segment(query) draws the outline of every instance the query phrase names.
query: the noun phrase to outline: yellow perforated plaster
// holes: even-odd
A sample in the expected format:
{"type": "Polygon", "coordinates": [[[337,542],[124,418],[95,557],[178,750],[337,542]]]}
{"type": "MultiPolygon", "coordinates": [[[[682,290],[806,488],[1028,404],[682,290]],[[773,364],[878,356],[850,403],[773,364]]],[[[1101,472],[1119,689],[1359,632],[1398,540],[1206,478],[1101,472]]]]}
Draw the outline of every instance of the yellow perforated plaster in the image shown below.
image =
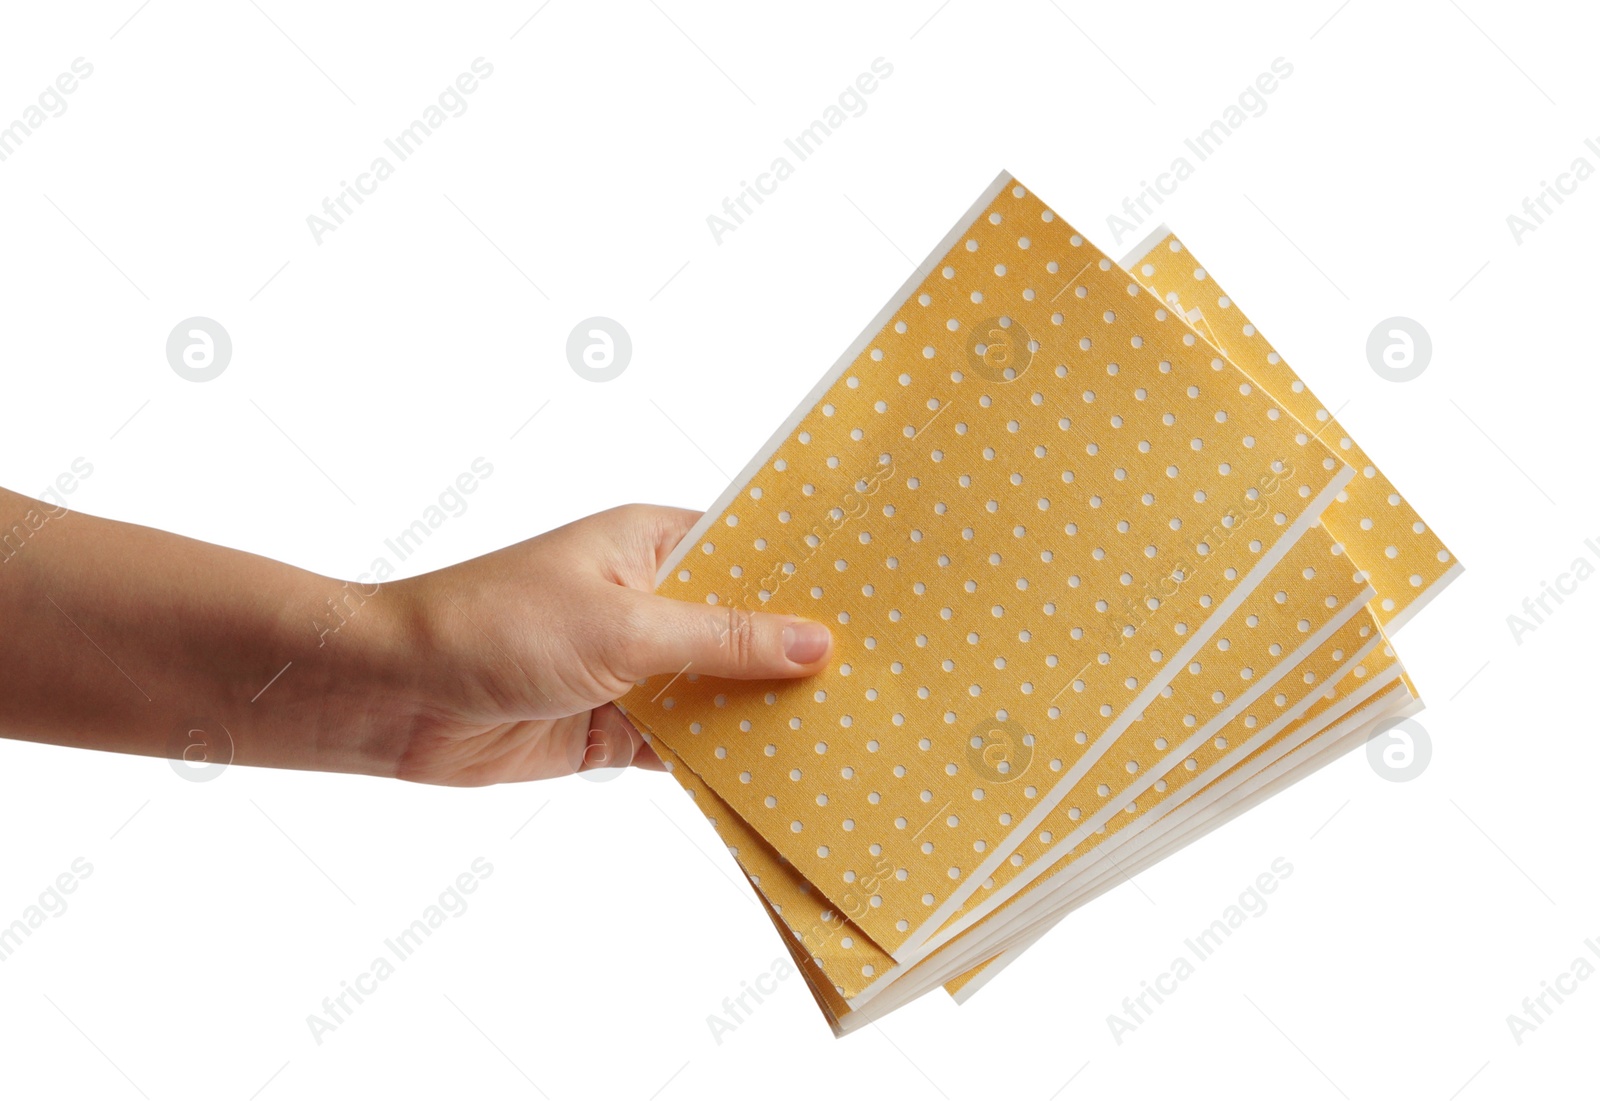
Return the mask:
{"type": "Polygon", "coordinates": [[[947,934],[967,927],[977,904],[992,905],[996,890],[1005,897],[1028,881],[1057,867],[1053,854],[1073,845],[1123,807],[1136,806],[1142,792],[1153,785],[1155,796],[1167,788],[1163,774],[1196,759],[1191,754],[1208,745],[1217,753],[1227,748],[1231,734],[1224,730],[1237,715],[1248,728],[1257,725],[1256,704],[1270,708],[1274,700],[1299,699],[1305,687],[1273,691],[1280,677],[1291,672],[1303,685],[1320,684],[1350,655],[1341,647],[1322,648],[1327,639],[1360,613],[1373,590],[1353,578],[1347,560],[1337,555],[1330,536],[1318,525],[1290,550],[1204,649],[1144,712],[995,873],[941,932],[947,934]]]}
{"type": "Polygon", "coordinates": [[[1221,287],[1212,275],[1177,237],[1162,229],[1123,262],[1142,286],[1171,305],[1227,357],[1283,405],[1307,430],[1324,438],[1360,474],[1323,516],[1323,523],[1370,578],[1378,594],[1375,609],[1381,621],[1392,633],[1461,571],[1452,554],[1221,287]]]}
{"type": "MultiPolygon", "coordinates": [[[[1182,791],[1198,767],[1202,776],[1225,751],[1258,737],[1255,731],[1278,728],[1313,685],[1319,692],[1331,671],[1352,660],[1356,649],[1376,640],[1376,628],[1362,604],[1371,591],[1352,581],[1346,561],[1335,554],[1330,538],[1318,527],[1300,541],[1231,618],[1207,649],[1212,653],[1192,663],[1162,694],[1074,790],[1081,798],[1068,797],[985,886],[1008,882],[1024,863],[1040,859],[1086,822],[1097,829],[1079,844],[1087,851],[1106,833],[1105,807],[1126,809],[1111,820],[1114,832],[1135,812],[1161,804],[1168,790],[1182,791]],[[1149,799],[1131,803],[1122,795],[1132,778],[1176,754],[1181,762],[1155,780],[1149,799]],[[1274,682],[1273,671],[1286,662],[1294,667],[1284,691],[1255,691],[1274,682]]],[[[658,749],[694,796],[748,874],[783,917],[784,927],[814,956],[816,969],[840,996],[855,999],[893,962],[842,916],[723,803],[658,743],[658,749]]],[[[1032,768],[1031,754],[996,756],[1003,743],[992,739],[987,760],[992,778],[1018,780],[1032,768]]],[[[952,929],[992,892],[976,895],[944,931],[952,929]]]]}
{"type": "Polygon", "coordinates": [[[850,1012],[847,1002],[817,965],[791,937],[788,929],[773,905],[752,880],[766,912],[777,929],[786,949],[806,982],[807,986],[836,1036],[843,1034],[842,1021],[850,1012]]]}
{"type": "MultiPolygon", "coordinates": [[[[1013,898],[993,899],[974,910],[979,923],[955,940],[934,937],[935,953],[910,970],[889,976],[895,989],[940,982],[996,950],[1032,936],[1036,926],[1052,924],[1065,909],[1071,909],[1080,872],[1093,875],[1105,869],[1097,860],[1082,861],[1093,848],[1080,839],[1071,853],[1062,853],[1050,876],[1030,883],[1013,898]]],[[[1315,674],[1308,684],[1298,674],[1282,682],[1284,700],[1262,701],[1239,721],[1239,729],[1225,728],[1228,736],[1246,738],[1253,728],[1243,725],[1253,719],[1258,723],[1274,712],[1280,712],[1292,700],[1300,711],[1360,660],[1347,648],[1360,642],[1361,624],[1353,620],[1324,652],[1302,664],[1315,674]],[[1346,660],[1342,666],[1331,660],[1334,651],[1342,651],[1346,660]],[[1324,669],[1333,671],[1320,681],[1324,669]]],[[[1166,775],[1167,791],[1149,791],[1134,809],[1117,815],[1112,821],[1115,826],[1149,817],[1150,810],[1175,797],[1173,793],[1188,766],[1187,759],[1182,767],[1166,775]]],[[[1213,741],[1195,746],[1191,758],[1199,769],[1225,752],[1213,741]]],[[[877,1007],[881,998],[895,999],[885,983],[878,983],[852,1003],[858,1008],[867,1003],[877,1007]]],[[[1366,633],[1376,642],[1376,629],[1364,611],[1366,633]]],[[[1103,821],[1088,838],[1097,843],[1107,827],[1103,821]]]]}
{"type": "Polygon", "coordinates": [[[1190,329],[1014,181],[1002,179],[924,279],[873,330],[723,503],[713,508],[658,589],[666,595],[738,609],[764,608],[826,618],[835,633],[834,666],[804,683],[703,682],[693,670],[648,682],[624,697],[622,705],[871,940],[893,955],[924,938],[989,876],[1201,648],[1350,477],[1350,470],[1190,329]],[[1058,770],[1006,785],[990,782],[970,741],[1000,723],[1058,770]]]}
{"type": "MultiPolygon", "coordinates": [[[[1345,492],[1324,520],[1345,538],[1353,565],[1365,567],[1379,593],[1374,608],[1392,629],[1400,626],[1460,571],[1452,556],[1285,363],[1204,267],[1165,228],[1144,243],[1125,262],[1148,290],[1162,295],[1209,343],[1222,348],[1254,379],[1283,400],[1301,423],[1337,441],[1346,459],[1361,468],[1363,476],[1345,492]]],[[[1245,777],[1292,749],[1297,727],[1256,750],[1205,788],[1206,797],[1242,782],[1245,777]]],[[[1357,690],[1353,684],[1367,669],[1363,665],[1327,701],[1357,690]]]]}
{"type": "Polygon", "coordinates": [[[1296,664],[1292,674],[1279,681],[1272,693],[1255,700],[1247,711],[1224,726],[1215,738],[1191,740],[1184,746],[1182,759],[1136,798],[1117,799],[1073,836],[1051,848],[1050,874],[1024,886],[1014,897],[995,894],[973,909],[974,917],[992,920],[984,930],[985,939],[965,949],[968,958],[981,958],[982,946],[1000,936],[1017,933],[1069,901],[1080,875],[1102,873],[1105,867],[1088,858],[1109,834],[1157,819],[1162,811],[1182,802],[1204,785],[1190,787],[1190,778],[1205,775],[1220,762],[1239,755],[1231,749],[1256,741],[1256,729],[1279,730],[1310,710],[1347,675],[1361,668],[1358,680],[1366,675],[1362,660],[1381,642],[1378,630],[1364,607],[1359,615],[1343,623],[1321,647],[1296,664]]]}
{"type": "Polygon", "coordinates": [[[1294,376],[1235,367],[1213,318],[1160,284],[1157,263],[1140,263],[1144,290],[1004,176],[922,270],[932,272],[883,314],[672,557],[658,591],[728,607],[733,630],[744,610],[790,611],[828,620],[836,633],[835,668],[798,685],[703,682],[693,669],[644,684],[621,701],[741,862],[836,1035],[852,1030],[943,982],[953,994],[1008,963],[1064,914],[1112,885],[1102,851],[1126,868],[1161,858],[1286,768],[1310,768],[1357,717],[1413,699],[1373,615],[1398,626],[1459,568],[1294,376]],[[1389,512],[1361,518],[1362,547],[1314,523],[1325,504],[1358,505],[1370,484],[1389,512]],[[1441,569],[1394,584],[1418,554],[1432,552],[1441,569]]]}
{"type": "Polygon", "coordinates": [[[676,779],[694,799],[767,904],[784,934],[784,940],[815,961],[818,972],[827,976],[827,986],[843,999],[857,997],[875,976],[888,972],[894,960],[799,875],[763,838],[680,760],[661,739],[653,738],[651,744],[676,779]]]}
{"type": "MultiPolygon", "coordinates": [[[[1324,657],[1344,661],[1337,683],[1310,694],[1291,707],[1288,690],[1273,695],[1277,717],[1249,723],[1250,716],[1232,723],[1224,747],[1204,743],[1184,765],[1167,773],[1153,795],[1132,812],[1117,815],[1086,840],[1076,859],[1070,892],[1058,888],[1046,924],[1127,874],[1147,849],[1170,844],[1185,831],[1171,826],[1199,804],[1224,798],[1247,779],[1319,737],[1354,708],[1365,706],[1404,678],[1396,657],[1369,610],[1346,625],[1324,651],[1324,657]],[[1113,848],[1116,859],[1109,861],[1099,858],[1103,846],[1113,848]]],[[[989,964],[984,964],[946,985],[953,995],[989,964]]],[[[1408,702],[1415,700],[1406,681],[1403,699],[1408,702]]],[[[1304,678],[1298,669],[1285,688],[1304,678]]]]}

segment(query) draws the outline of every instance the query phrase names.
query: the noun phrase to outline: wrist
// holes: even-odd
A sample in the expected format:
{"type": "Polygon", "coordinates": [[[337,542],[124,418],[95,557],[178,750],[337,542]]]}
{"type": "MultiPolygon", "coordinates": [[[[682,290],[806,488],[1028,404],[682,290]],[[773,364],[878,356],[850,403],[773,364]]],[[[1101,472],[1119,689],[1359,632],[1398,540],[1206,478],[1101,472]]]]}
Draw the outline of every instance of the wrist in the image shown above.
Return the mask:
{"type": "MultiPolygon", "coordinates": [[[[430,635],[414,589],[402,583],[361,583],[316,576],[280,626],[297,643],[283,649],[301,654],[278,682],[289,688],[271,710],[285,728],[284,738],[300,759],[287,763],[291,767],[392,777],[398,774],[406,750],[438,692],[432,681],[441,666],[428,641],[430,635]]],[[[260,700],[265,704],[276,686],[260,700]]]]}

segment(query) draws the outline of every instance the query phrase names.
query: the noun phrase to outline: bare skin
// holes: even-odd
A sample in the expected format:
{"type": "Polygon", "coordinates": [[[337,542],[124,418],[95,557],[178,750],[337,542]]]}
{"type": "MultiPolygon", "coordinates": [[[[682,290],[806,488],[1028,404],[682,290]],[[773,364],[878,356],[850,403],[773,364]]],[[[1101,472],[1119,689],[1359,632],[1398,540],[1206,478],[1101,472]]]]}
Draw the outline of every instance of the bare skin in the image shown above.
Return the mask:
{"type": "Polygon", "coordinates": [[[608,510],[479,558],[410,579],[363,585],[342,582],[268,559],[144,527],[88,516],[0,489],[0,736],[90,749],[297,769],[362,773],[436,784],[478,785],[552,777],[601,766],[661,764],[613,701],[643,678],[691,667],[703,675],[747,679],[801,677],[825,668],[832,646],[826,626],[797,617],[739,612],[653,595],[657,568],[700,515],[692,511],[639,504],[608,510]]]}

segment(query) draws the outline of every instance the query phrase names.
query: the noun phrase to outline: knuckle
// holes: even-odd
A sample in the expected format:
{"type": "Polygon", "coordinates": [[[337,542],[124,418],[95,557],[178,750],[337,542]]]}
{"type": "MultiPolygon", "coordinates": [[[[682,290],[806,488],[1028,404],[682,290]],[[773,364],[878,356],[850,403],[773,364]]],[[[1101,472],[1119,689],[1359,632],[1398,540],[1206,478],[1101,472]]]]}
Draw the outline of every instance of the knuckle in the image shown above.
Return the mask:
{"type": "Polygon", "coordinates": [[[600,624],[607,649],[613,656],[611,665],[620,680],[631,682],[647,676],[656,630],[642,601],[618,601],[615,607],[607,612],[600,624]]]}
{"type": "Polygon", "coordinates": [[[722,632],[722,643],[730,668],[742,670],[751,668],[757,663],[759,655],[755,635],[754,623],[750,613],[731,604],[727,610],[727,620],[722,632]]]}
{"type": "Polygon", "coordinates": [[[612,511],[619,518],[628,522],[637,522],[647,519],[652,511],[648,505],[638,502],[630,502],[615,507],[612,511]]]}

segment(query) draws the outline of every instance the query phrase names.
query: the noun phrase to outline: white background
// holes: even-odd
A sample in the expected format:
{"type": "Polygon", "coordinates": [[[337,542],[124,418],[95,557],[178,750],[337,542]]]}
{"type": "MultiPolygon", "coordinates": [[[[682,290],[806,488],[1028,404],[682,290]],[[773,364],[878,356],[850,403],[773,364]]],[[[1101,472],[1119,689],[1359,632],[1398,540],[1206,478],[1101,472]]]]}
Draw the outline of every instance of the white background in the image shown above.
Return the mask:
{"type": "Polygon", "coordinates": [[[290,0],[6,5],[0,24],[0,123],[15,117],[78,56],[95,72],[0,169],[0,484],[35,494],[80,456],[94,466],[70,505],[353,577],[480,455],[495,473],[404,570],[435,569],[630,499],[705,507],[1000,168],[1009,169],[1106,250],[1123,253],[1105,219],[1280,56],[1294,73],[1161,212],[1457,553],[1468,572],[1400,636],[1435,754],[1420,779],[1386,783],[1356,753],[1078,913],[960,1011],[940,992],[843,1041],[833,1040],[797,977],[719,1044],[705,1021],[782,951],[717,838],[668,777],[649,774],[467,791],[232,767],[210,783],[185,782],[165,762],[0,743],[0,922],[9,922],[79,856],[94,873],[0,971],[0,1090],[9,1096],[254,1098],[376,1096],[613,1097],[1506,1097],[1589,1089],[1600,981],[1589,981],[1519,1046],[1505,1019],[1600,936],[1592,847],[1596,581],[1517,645],[1505,619],[1600,536],[1593,496],[1594,268],[1600,181],[1590,181],[1518,245],[1505,218],[1600,136],[1591,27],[1559,3],[1090,4],[1083,0],[759,6],[662,0],[326,5],[290,0]],[[1259,915],[1120,1046],[1105,1020],[1280,855],[1296,869],[1259,915]],[[319,1047],[305,1020],[479,855],[495,870],[454,918],[319,1047]],[[495,74],[344,226],[316,244],[306,219],[480,55],[495,74]],[[880,56],[895,69],[846,125],[720,246],[704,220],[880,56]],[[227,372],[204,386],[178,379],[163,357],[167,332],[193,314],[220,320],[236,348],[227,372]],[[578,378],[564,360],[568,330],[592,314],[617,318],[635,344],[627,373],[601,386],[578,378]],[[1414,383],[1381,380],[1364,360],[1367,332],[1399,313],[1430,329],[1435,359],[1414,383]]]}

